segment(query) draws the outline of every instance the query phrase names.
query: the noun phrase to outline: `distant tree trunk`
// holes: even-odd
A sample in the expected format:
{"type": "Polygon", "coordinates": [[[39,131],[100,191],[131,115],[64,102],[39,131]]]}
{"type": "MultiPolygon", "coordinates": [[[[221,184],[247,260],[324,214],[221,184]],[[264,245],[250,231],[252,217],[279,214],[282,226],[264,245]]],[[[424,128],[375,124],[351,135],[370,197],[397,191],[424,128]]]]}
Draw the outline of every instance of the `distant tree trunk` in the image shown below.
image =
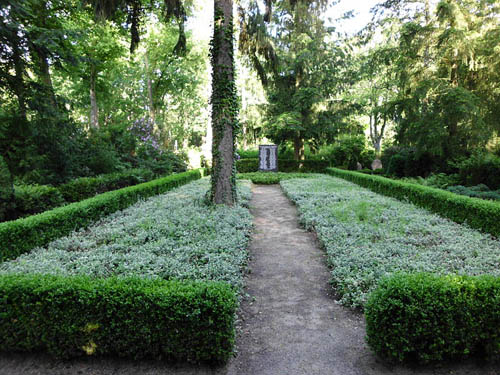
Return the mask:
{"type": "Polygon", "coordinates": [[[19,114],[21,119],[25,122],[27,121],[26,101],[26,97],[25,88],[23,77],[24,71],[24,64],[22,60],[18,45],[13,45],[13,57],[15,69],[15,85],[13,85],[18,100],[19,114]]]}
{"type": "Polygon", "coordinates": [[[305,159],[304,144],[304,140],[299,136],[301,135],[296,135],[294,139],[294,158],[296,161],[300,161],[305,159]]]}
{"type": "Polygon", "coordinates": [[[97,100],[96,89],[97,71],[94,63],[91,63],[90,72],[90,101],[91,105],[90,120],[91,128],[95,129],[99,128],[99,120],[98,105],[97,100]]]}
{"type": "Polygon", "coordinates": [[[212,155],[213,170],[211,178],[211,189],[210,196],[213,203],[231,205],[236,201],[236,188],[234,156],[235,138],[237,127],[237,97],[235,84],[233,46],[233,0],[214,0],[214,33],[211,48],[211,60],[213,72],[211,104],[212,102],[212,124],[213,132],[212,155]]]}
{"type": "Polygon", "coordinates": [[[47,95],[46,99],[48,99],[50,104],[52,105],[54,109],[57,107],[57,103],[52,81],[50,73],[50,66],[48,62],[48,58],[46,52],[43,48],[36,45],[32,45],[32,49],[31,54],[34,58],[37,63],[37,73],[46,95],[47,95]]]}
{"type": "Polygon", "coordinates": [[[146,75],[148,94],[148,101],[149,113],[150,117],[153,122],[154,126],[156,126],[156,112],[153,97],[153,88],[150,71],[149,68],[149,62],[147,54],[146,53],[144,58],[146,75]]]}

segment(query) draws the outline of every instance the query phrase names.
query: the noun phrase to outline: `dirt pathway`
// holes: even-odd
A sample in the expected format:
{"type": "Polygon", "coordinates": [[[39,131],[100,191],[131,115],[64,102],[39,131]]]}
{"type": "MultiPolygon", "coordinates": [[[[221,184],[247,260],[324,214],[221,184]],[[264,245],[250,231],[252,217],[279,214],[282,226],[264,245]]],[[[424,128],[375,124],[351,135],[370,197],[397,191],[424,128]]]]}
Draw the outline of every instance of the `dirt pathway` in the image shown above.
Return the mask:
{"type": "Polygon", "coordinates": [[[476,374],[500,375],[492,366],[480,367],[473,363],[432,368],[411,369],[400,367],[389,367],[371,353],[364,342],[365,328],[363,315],[336,304],[329,283],[329,272],[325,264],[325,254],[319,247],[314,235],[299,228],[297,209],[284,195],[278,185],[260,185],[254,187],[251,209],[255,219],[255,231],[250,247],[251,260],[250,265],[251,273],[247,280],[247,293],[251,296],[242,304],[241,315],[243,320],[237,345],[238,355],[228,366],[227,375],[303,375],[323,374],[328,375],[370,375],[395,374],[399,375],[476,374]]]}
{"type": "Polygon", "coordinates": [[[72,375],[76,374],[109,375],[157,375],[162,374],[185,375],[312,375],[316,374],[333,375],[446,375],[500,375],[499,367],[474,363],[447,365],[437,368],[417,368],[390,367],[377,359],[368,349],[364,342],[365,329],[362,315],[336,304],[328,283],[329,273],[325,264],[324,253],[319,247],[313,235],[301,229],[298,223],[297,210],[283,194],[278,186],[255,186],[251,207],[255,220],[255,231],[250,247],[251,260],[246,292],[250,296],[242,302],[237,343],[237,355],[225,366],[217,369],[185,365],[175,366],[160,362],[116,359],[80,359],[64,362],[55,360],[45,355],[0,354],[0,375],[72,375]]]}

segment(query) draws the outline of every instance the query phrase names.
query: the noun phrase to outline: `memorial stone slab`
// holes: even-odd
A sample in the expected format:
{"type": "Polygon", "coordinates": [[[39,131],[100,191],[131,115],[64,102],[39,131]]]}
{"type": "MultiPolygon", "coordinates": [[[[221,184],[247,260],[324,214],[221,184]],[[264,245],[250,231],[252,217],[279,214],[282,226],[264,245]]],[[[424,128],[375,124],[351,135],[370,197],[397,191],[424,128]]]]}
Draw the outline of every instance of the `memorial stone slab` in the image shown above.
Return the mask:
{"type": "Polygon", "coordinates": [[[259,171],[276,172],[278,171],[278,145],[259,145],[259,171]]]}

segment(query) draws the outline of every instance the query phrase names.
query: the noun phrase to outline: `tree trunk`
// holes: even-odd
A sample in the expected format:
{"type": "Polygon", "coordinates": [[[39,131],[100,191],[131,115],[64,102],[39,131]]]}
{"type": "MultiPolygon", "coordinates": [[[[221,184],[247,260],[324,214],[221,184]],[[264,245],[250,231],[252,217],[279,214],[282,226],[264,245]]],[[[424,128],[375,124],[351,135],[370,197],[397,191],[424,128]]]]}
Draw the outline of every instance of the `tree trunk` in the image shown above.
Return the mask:
{"type": "Polygon", "coordinates": [[[47,56],[43,48],[33,45],[33,48],[37,63],[37,67],[39,78],[44,90],[51,105],[55,108],[57,107],[57,103],[55,93],[52,82],[50,72],[50,68],[47,56]]]}
{"type": "Polygon", "coordinates": [[[147,54],[146,53],[144,58],[146,75],[148,94],[148,100],[149,114],[155,128],[156,128],[156,112],[153,97],[153,88],[150,71],[149,68],[149,62],[147,54]]]}
{"type": "Polygon", "coordinates": [[[96,92],[96,87],[97,73],[95,65],[91,62],[90,73],[90,101],[91,105],[90,120],[91,128],[95,129],[99,128],[99,119],[97,99],[96,92]]]}
{"type": "Polygon", "coordinates": [[[300,161],[305,159],[304,146],[304,141],[298,134],[294,139],[294,158],[296,161],[300,161]]]}
{"type": "Polygon", "coordinates": [[[13,55],[15,70],[15,83],[14,87],[15,93],[18,99],[18,104],[20,117],[25,124],[27,121],[26,98],[25,90],[25,86],[23,77],[24,71],[24,64],[22,60],[18,45],[13,45],[13,55]]]}
{"type": "Polygon", "coordinates": [[[216,204],[232,205],[236,200],[234,157],[235,136],[237,128],[237,99],[234,70],[233,21],[233,0],[214,0],[214,32],[211,49],[212,77],[212,95],[211,99],[212,109],[212,123],[213,133],[212,156],[213,170],[211,178],[211,200],[216,204]]]}

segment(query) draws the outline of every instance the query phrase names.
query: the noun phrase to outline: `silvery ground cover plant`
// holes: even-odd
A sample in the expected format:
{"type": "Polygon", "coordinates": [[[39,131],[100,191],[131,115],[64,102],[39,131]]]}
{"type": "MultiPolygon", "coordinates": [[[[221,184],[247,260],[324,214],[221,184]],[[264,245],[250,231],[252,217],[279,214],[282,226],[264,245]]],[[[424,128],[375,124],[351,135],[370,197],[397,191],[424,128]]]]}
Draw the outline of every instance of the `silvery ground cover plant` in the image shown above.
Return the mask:
{"type": "Polygon", "coordinates": [[[45,248],[38,248],[27,254],[0,265],[0,273],[37,273],[63,275],[76,275],[81,274],[95,277],[126,276],[186,280],[215,280],[227,282],[239,289],[242,285],[242,273],[247,261],[247,246],[252,226],[252,217],[246,206],[251,196],[249,181],[239,182],[238,187],[240,202],[232,208],[224,206],[210,207],[204,203],[204,196],[209,187],[208,179],[202,179],[183,186],[163,195],[156,196],[108,216],[86,230],[81,230],[52,242],[45,248]]]}
{"type": "Polygon", "coordinates": [[[452,273],[471,275],[489,274],[500,276],[500,240],[448,220],[410,204],[377,194],[341,179],[326,176],[314,179],[298,179],[282,181],[281,185],[286,194],[298,207],[303,225],[308,229],[315,230],[327,253],[328,262],[331,269],[332,283],[338,292],[341,304],[358,308],[363,308],[369,294],[375,287],[380,278],[398,271],[409,272],[433,272],[439,274],[448,274],[452,273]]]}

